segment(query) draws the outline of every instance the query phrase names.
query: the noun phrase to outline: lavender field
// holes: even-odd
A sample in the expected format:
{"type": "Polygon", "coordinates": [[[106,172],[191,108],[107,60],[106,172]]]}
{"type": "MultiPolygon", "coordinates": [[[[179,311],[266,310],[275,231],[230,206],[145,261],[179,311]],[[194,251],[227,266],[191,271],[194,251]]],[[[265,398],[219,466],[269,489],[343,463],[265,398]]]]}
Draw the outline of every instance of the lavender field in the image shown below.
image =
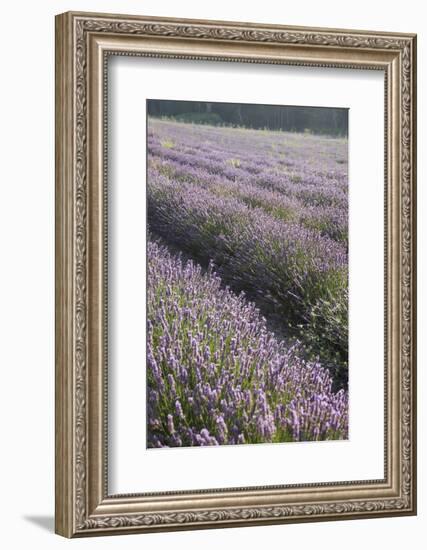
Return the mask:
{"type": "Polygon", "coordinates": [[[148,118],[147,201],[149,234],[148,251],[147,438],[149,447],[168,447],[338,439],[348,438],[348,188],[347,139],[301,133],[192,124],[148,118]]]}

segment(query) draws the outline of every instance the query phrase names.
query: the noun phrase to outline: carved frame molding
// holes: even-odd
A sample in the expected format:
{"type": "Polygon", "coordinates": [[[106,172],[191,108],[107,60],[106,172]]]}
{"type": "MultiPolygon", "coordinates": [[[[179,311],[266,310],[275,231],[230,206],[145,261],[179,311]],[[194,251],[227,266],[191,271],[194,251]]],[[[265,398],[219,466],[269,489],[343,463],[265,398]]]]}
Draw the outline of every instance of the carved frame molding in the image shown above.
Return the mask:
{"type": "Polygon", "coordinates": [[[250,24],[77,13],[68,12],[56,18],[56,368],[56,532],[67,537],[133,532],[153,531],[414,514],[416,509],[415,342],[416,301],[415,222],[415,201],[416,37],[412,35],[324,29],[311,29],[250,24]],[[105,347],[103,309],[105,300],[103,279],[106,257],[103,228],[104,223],[105,137],[106,59],[109,55],[133,55],[263,63],[282,63],[312,66],[380,69],[385,72],[385,106],[386,134],[385,147],[387,206],[386,213],[388,272],[387,350],[386,383],[386,475],[384,480],[346,483],[186,492],[154,495],[108,495],[106,475],[106,442],[105,347]]]}

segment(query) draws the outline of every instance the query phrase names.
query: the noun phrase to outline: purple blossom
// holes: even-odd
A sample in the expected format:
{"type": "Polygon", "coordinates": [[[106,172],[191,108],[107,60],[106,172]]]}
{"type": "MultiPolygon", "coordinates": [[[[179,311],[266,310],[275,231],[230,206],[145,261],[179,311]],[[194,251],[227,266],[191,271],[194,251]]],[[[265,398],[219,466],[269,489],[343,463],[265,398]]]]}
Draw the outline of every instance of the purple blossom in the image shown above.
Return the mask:
{"type": "Polygon", "coordinates": [[[151,327],[148,332],[147,355],[152,359],[147,363],[148,399],[148,447],[157,447],[255,443],[303,440],[344,439],[348,437],[348,394],[343,390],[333,393],[331,376],[320,364],[304,362],[300,359],[297,346],[290,350],[267,330],[266,322],[255,306],[242,295],[238,296],[222,286],[220,278],[211,270],[206,273],[196,264],[171,255],[166,248],[154,242],[148,241],[148,315],[151,327]],[[196,313],[180,323],[176,322],[177,308],[189,308],[196,313]],[[168,349],[158,346],[167,330],[170,335],[168,349]],[[217,350],[214,368],[212,367],[213,355],[205,353],[207,348],[217,350]],[[200,319],[211,327],[209,331],[200,331],[200,319]]]}

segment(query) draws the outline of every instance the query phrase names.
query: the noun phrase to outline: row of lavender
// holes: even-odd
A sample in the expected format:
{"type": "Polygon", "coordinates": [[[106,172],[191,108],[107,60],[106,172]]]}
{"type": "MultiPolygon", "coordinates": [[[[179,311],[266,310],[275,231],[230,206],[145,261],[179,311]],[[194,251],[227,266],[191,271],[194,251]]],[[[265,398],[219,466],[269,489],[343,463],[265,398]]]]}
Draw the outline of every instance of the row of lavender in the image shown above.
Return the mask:
{"type": "Polygon", "coordinates": [[[303,339],[306,355],[313,357],[320,356],[322,363],[327,364],[340,384],[345,386],[347,371],[348,337],[347,169],[345,141],[302,135],[194,126],[151,120],[149,124],[148,145],[148,216],[151,229],[205,266],[212,260],[222,279],[236,291],[244,290],[262,309],[269,318],[274,318],[303,339]]]}
{"type": "Polygon", "coordinates": [[[267,330],[265,321],[253,304],[242,295],[238,296],[222,285],[220,279],[210,267],[206,273],[192,261],[184,262],[155,241],[148,241],[148,342],[147,346],[148,376],[148,425],[147,442],[149,447],[208,445],[336,439],[348,438],[348,394],[343,389],[334,394],[329,372],[316,363],[301,361],[297,349],[288,349],[267,330]]]}
{"type": "Polygon", "coordinates": [[[148,137],[149,165],[160,173],[180,182],[195,183],[209,189],[213,193],[220,196],[233,196],[252,207],[260,207],[274,217],[288,221],[292,221],[320,231],[346,245],[348,241],[348,183],[347,142],[343,139],[333,139],[316,136],[241,129],[219,128],[179,124],[150,119],[148,137]]]}

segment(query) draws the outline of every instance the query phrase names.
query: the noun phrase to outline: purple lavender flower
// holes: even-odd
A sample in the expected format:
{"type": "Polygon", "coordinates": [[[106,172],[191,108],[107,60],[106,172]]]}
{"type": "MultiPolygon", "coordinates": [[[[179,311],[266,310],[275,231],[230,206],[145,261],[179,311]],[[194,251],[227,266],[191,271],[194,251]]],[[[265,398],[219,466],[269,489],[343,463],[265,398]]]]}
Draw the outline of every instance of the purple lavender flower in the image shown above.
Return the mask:
{"type": "Polygon", "coordinates": [[[148,332],[147,353],[151,359],[147,363],[148,401],[148,447],[189,446],[334,439],[345,439],[348,435],[348,396],[345,391],[333,392],[331,376],[319,363],[306,363],[299,358],[297,345],[290,350],[267,330],[266,322],[255,306],[242,295],[238,296],[222,286],[220,278],[211,270],[206,273],[192,261],[185,262],[169,253],[166,248],[154,242],[148,241],[148,315],[151,327],[148,332]],[[179,310],[189,308],[196,314],[191,316],[179,315],[179,310]],[[170,337],[166,348],[161,344],[167,331],[170,337]],[[210,330],[201,330],[201,323],[209,325],[210,330]],[[216,354],[206,353],[207,349],[216,349],[216,354]]]}

